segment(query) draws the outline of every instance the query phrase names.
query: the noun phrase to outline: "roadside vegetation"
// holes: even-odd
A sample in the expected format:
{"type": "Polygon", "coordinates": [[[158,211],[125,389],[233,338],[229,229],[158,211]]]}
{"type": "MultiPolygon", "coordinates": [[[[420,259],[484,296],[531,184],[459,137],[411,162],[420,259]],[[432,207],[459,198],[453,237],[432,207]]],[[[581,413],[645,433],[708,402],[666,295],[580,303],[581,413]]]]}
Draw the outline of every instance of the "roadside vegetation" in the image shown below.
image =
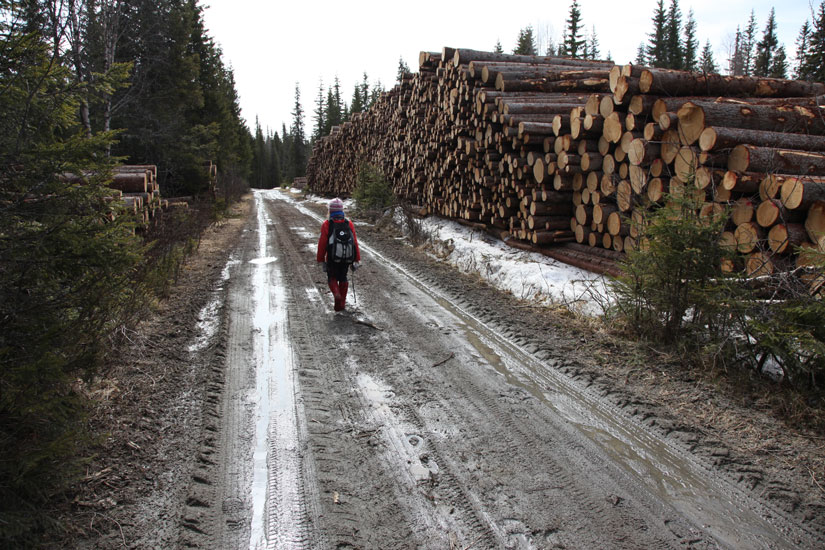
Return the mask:
{"type": "Polygon", "coordinates": [[[247,190],[252,138],[240,117],[231,72],[222,65],[220,52],[203,32],[199,9],[194,2],[159,2],[126,9],[126,4],[71,2],[57,8],[49,2],[0,1],[0,548],[36,547],[40,538],[60,527],[49,510],[82,475],[90,444],[102,434],[88,432],[86,416],[92,405],[88,385],[130,330],[167,293],[186,256],[197,247],[202,231],[247,190]],[[170,210],[148,224],[128,213],[109,186],[112,168],[121,163],[157,165],[159,186],[167,196],[188,195],[190,208],[170,210]],[[222,167],[218,194],[210,194],[202,166],[209,159],[222,167]]]}
{"type": "Polygon", "coordinates": [[[770,393],[776,410],[790,420],[822,427],[825,390],[825,303],[818,291],[821,274],[825,268],[825,254],[807,250],[810,266],[795,271],[750,277],[724,267],[735,261],[734,251],[719,241],[727,214],[712,218],[699,216],[699,202],[690,197],[669,195],[663,207],[650,213],[636,225],[641,245],[629,253],[622,265],[623,274],[609,285],[616,303],[607,311],[606,321],[626,334],[678,359],[684,368],[708,374],[724,374],[732,380],[745,380],[750,372],[753,384],[749,391],[770,393]]]}

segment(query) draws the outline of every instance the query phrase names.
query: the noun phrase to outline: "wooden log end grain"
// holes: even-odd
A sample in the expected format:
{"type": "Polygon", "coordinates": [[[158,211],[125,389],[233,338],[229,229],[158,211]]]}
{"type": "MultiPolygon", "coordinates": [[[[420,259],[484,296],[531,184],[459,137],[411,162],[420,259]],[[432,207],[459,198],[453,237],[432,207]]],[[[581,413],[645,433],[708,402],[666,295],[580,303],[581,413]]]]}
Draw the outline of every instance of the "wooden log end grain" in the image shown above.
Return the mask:
{"type": "Polygon", "coordinates": [[[825,200],[825,180],[817,178],[796,178],[792,177],[785,180],[780,189],[780,193],[782,204],[787,208],[791,210],[809,207],[814,203],[821,200],[825,200]]]}
{"type": "Polygon", "coordinates": [[[692,102],[687,102],[678,109],[676,113],[678,120],[678,127],[682,143],[686,145],[693,145],[700,137],[705,127],[705,118],[704,111],[698,106],[692,102]]]}
{"type": "Polygon", "coordinates": [[[792,223],[786,224],[782,223],[778,223],[771,228],[768,234],[768,244],[771,250],[777,254],[792,252],[803,243],[807,241],[807,234],[803,225],[792,223]]]}

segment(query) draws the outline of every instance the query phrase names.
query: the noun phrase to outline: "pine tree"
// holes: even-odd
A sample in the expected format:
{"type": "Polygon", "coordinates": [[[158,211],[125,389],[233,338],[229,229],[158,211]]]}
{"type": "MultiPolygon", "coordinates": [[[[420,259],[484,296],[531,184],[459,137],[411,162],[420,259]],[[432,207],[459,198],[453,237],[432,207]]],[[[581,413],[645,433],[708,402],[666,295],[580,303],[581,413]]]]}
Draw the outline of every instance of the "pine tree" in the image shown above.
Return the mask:
{"type": "Polygon", "coordinates": [[[503,53],[503,48],[499,39],[497,41],[494,47],[494,53],[503,53]]]}
{"type": "Polygon", "coordinates": [[[809,21],[806,20],[801,28],[796,41],[797,47],[795,58],[796,60],[796,65],[794,75],[796,79],[804,80],[808,80],[809,78],[806,65],[806,58],[811,31],[811,27],[809,21]]]}
{"type": "Polygon", "coordinates": [[[292,159],[294,171],[294,177],[300,177],[305,175],[307,159],[304,126],[304,116],[303,109],[300,98],[300,88],[296,82],[295,93],[295,102],[292,114],[293,116],[293,122],[290,130],[292,138],[292,159]]]}
{"type": "Polygon", "coordinates": [[[698,55],[698,41],[696,37],[696,24],[692,8],[688,13],[688,17],[684,27],[684,45],[683,70],[695,71],[699,68],[698,55]]]}
{"type": "Polygon", "coordinates": [[[566,20],[566,24],[564,45],[565,55],[574,58],[581,57],[584,52],[586,42],[584,38],[581,34],[582,29],[581,12],[578,4],[578,0],[573,0],[570,6],[568,19],[566,20]]]}
{"type": "Polygon", "coordinates": [[[666,33],[667,15],[664,6],[664,0],[658,0],[653,19],[653,30],[649,35],[649,43],[647,46],[645,54],[648,63],[655,67],[667,67],[667,54],[666,33]]]}
{"type": "Polygon", "coordinates": [[[528,25],[528,26],[520,30],[516,46],[513,53],[519,55],[536,55],[536,49],[534,35],[532,26],[528,25]]]}
{"type": "Polygon", "coordinates": [[[768,76],[773,67],[773,58],[778,44],[776,22],[774,9],[772,8],[769,15],[763,35],[762,39],[756,46],[756,52],[753,67],[753,74],[756,76],[768,76]]]}
{"type": "Polygon", "coordinates": [[[327,124],[326,121],[326,110],[323,81],[321,80],[319,84],[318,94],[316,98],[316,102],[314,111],[315,127],[313,131],[312,140],[314,142],[324,136],[324,130],[327,124]]]}
{"type": "Polygon", "coordinates": [[[396,81],[399,85],[403,81],[403,77],[411,72],[409,67],[402,57],[399,57],[399,63],[397,71],[397,76],[396,81]]]}
{"type": "Polygon", "coordinates": [[[780,78],[784,79],[788,77],[788,65],[787,56],[785,52],[784,45],[780,45],[776,50],[776,51],[771,62],[771,66],[767,76],[774,78],[780,78]]]}
{"type": "Polygon", "coordinates": [[[684,52],[682,47],[681,20],[681,11],[678,4],[678,0],[672,0],[669,8],[665,27],[665,40],[666,62],[664,67],[674,69],[683,69],[683,64],[684,52]]]}
{"type": "Polygon", "coordinates": [[[715,62],[710,41],[707,40],[702,51],[699,63],[699,70],[705,73],[718,73],[718,68],[715,62]]]}

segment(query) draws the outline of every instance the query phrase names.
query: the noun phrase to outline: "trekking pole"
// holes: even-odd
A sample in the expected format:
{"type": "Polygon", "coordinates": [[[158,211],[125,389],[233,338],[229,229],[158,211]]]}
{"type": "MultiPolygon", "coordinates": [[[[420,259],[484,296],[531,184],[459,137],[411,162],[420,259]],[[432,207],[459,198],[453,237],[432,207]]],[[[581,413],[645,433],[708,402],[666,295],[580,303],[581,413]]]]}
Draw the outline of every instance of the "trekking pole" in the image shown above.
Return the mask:
{"type": "Polygon", "coordinates": [[[355,285],[355,271],[357,270],[353,270],[352,273],[352,286],[353,292],[354,304],[357,304],[357,297],[355,285]]]}

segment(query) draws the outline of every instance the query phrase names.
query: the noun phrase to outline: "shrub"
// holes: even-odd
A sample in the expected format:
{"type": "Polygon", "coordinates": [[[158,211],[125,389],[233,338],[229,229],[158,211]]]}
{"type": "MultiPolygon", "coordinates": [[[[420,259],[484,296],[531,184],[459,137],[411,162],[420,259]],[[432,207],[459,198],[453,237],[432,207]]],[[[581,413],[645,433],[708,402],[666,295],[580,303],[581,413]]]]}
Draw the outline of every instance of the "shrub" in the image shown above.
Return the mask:
{"type": "Polygon", "coordinates": [[[731,254],[718,243],[723,224],[722,218],[710,219],[700,217],[697,199],[682,195],[671,195],[666,198],[666,205],[650,213],[638,227],[640,247],[629,252],[621,267],[624,275],[611,281],[610,287],[615,303],[613,313],[627,321],[627,326],[642,336],[671,343],[689,336],[712,335],[729,325],[729,308],[735,285],[730,284],[722,270],[722,261],[731,254]]]}
{"type": "Polygon", "coordinates": [[[395,198],[391,186],[376,167],[367,164],[363,164],[359,172],[353,194],[357,209],[366,215],[379,213],[394,204],[395,198]]]}

